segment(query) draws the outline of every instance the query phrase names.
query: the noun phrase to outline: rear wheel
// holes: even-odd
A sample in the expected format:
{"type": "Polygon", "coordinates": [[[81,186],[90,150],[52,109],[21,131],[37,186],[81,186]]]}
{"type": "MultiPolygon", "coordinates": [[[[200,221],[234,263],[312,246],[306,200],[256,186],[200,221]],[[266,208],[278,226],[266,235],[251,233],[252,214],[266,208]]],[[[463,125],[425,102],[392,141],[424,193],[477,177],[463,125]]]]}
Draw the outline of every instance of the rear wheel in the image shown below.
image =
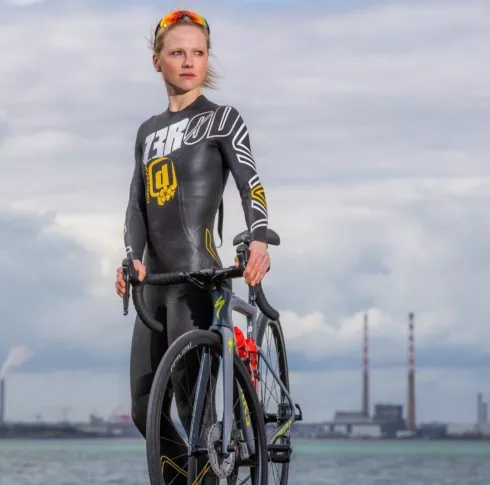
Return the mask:
{"type": "MultiPolygon", "coordinates": [[[[259,396],[266,423],[267,436],[270,452],[270,460],[268,470],[268,483],[272,485],[284,485],[288,484],[289,468],[289,452],[285,451],[291,444],[290,439],[290,428],[278,436],[278,433],[294,411],[291,407],[289,402],[281,387],[262,358],[259,358],[260,390],[259,396]]],[[[274,371],[278,376],[289,393],[289,375],[284,335],[279,321],[272,321],[263,315],[258,325],[258,332],[256,342],[257,346],[261,348],[274,371]]]]}
{"type": "Polygon", "coordinates": [[[234,385],[233,408],[234,417],[231,438],[234,450],[226,456],[221,455],[221,447],[223,406],[222,393],[222,347],[220,335],[208,331],[196,330],[185,334],[172,344],[162,359],[155,375],[149,400],[146,431],[147,459],[151,485],[214,485],[219,484],[236,485],[240,484],[267,485],[267,443],[264,420],[258,399],[245,367],[236,354],[233,363],[234,385]],[[196,434],[197,439],[189,456],[191,421],[197,408],[194,395],[198,372],[203,360],[204,352],[209,354],[209,369],[212,375],[208,383],[204,403],[199,409],[203,409],[203,422],[196,434]],[[246,434],[252,437],[247,443],[246,434]]]}

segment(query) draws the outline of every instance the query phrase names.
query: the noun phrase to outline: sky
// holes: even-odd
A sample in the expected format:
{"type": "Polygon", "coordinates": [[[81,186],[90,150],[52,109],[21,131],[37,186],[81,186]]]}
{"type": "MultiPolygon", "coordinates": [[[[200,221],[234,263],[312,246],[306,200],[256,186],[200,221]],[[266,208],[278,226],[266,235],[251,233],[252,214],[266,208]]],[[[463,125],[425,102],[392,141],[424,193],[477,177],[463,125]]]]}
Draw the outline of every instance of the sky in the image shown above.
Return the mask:
{"type": "MultiPolygon", "coordinates": [[[[211,24],[213,64],[220,76],[217,91],[203,91],[213,102],[235,106],[246,121],[258,170],[268,198],[270,227],[281,235],[281,246],[270,248],[271,270],[263,281],[268,299],[280,312],[290,358],[291,385],[308,422],[329,420],[337,409],[361,409],[362,321],[367,311],[370,329],[371,402],[406,403],[408,312],[415,312],[416,417],[419,422],[442,421],[469,423],[476,421],[476,393],[481,391],[490,402],[490,301],[486,284],[489,271],[490,136],[490,68],[487,61],[490,38],[490,5],[483,1],[448,1],[290,2],[286,1],[190,1],[185,5],[202,13],[211,24]]],[[[135,310],[125,317],[114,289],[115,272],[124,256],[123,225],[133,164],[134,142],[139,123],[167,108],[165,85],[153,69],[147,39],[159,18],[178,3],[125,2],[0,0],[0,259],[3,275],[0,281],[0,365],[14,347],[24,348],[24,362],[6,374],[8,420],[59,419],[65,411],[71,419],[86,419],[93,410],[107,418],[115,409],[129,411],[129,353],[135,310]]],[[[231,177],[225,193],[224,243],[219,256],[233,264],[232,238],[244,228],[244,218],[235,184],[231,177]]],[[[239,296],[246,296],[243,282],[234,285],[239,296]]]]}

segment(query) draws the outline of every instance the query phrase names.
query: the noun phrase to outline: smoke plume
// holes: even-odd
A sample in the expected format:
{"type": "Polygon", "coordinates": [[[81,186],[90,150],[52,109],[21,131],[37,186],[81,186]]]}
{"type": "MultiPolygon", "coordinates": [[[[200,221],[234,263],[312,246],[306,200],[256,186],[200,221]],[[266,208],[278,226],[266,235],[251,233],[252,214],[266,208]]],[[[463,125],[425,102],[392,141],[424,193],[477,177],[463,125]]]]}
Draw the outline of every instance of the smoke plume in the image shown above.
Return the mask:
{"type": "Polygon", "coordinates": [[[32,353],[27,347],[23,346],[14,346],[10,351],[4,363],[0,368],[0,379],[6,377],[10,369],[20,366],[32,357],[32,353]]]}

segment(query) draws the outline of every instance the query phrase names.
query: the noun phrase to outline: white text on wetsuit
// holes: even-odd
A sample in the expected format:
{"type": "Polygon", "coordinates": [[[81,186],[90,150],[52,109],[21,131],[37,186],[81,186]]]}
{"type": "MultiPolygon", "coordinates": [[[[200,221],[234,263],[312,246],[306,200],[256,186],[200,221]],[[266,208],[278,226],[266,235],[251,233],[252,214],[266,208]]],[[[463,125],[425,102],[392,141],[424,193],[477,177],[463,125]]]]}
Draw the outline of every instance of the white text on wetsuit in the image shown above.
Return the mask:
{"type": "Polygon", "coordinates": [[[150,159],[163,157],[180,148],[189,119],[186,118],[178,122],[163,128],[147,136],[145,140],[145,148],[143,161],[146,166],[150,159]]]}

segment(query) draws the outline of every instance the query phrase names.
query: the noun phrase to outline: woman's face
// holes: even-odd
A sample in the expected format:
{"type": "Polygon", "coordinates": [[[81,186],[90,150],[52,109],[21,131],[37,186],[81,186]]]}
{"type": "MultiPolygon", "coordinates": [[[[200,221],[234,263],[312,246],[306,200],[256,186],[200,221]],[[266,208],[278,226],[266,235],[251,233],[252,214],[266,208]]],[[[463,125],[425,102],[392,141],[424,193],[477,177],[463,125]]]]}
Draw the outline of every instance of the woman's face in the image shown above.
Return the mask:
{"type": "Polygon", "coordinates": [[[200,86],[204,82],[208,63],[208,57],[207,42],[205,34],[199,27],[191,25],[180,25],[173,28],[166,36],[163,48],[158,55],[154,54],[153,58],[153,62],[156,69],[161,71],[165,82],[173,88],[178,93],[188,92],[200,86]]]}

